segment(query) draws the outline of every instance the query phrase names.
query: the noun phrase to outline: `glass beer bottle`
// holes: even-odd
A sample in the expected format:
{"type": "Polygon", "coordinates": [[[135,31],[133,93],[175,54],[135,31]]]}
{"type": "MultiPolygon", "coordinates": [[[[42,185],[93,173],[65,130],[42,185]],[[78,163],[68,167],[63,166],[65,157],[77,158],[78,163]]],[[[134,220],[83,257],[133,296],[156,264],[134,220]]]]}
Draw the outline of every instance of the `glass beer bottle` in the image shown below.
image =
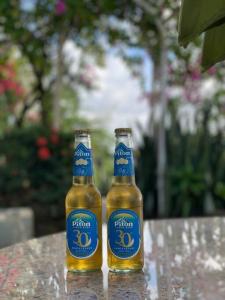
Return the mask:
{"type": "Polygon", "coordinates": [[[93,167],[90,134],[89,130],[75,130],[75,149],[73,159],[73,184],[68,193],[65,200],[66,212],[66,236],[67,240],[66,259],[67,267],[69,271],[81,272],[97,270],[101,268],[102,264],[102,206],[100,194],[93,182],[93,167]]]}
{"type": "Polygon", "coordinates": [[[107,205],[107,212],[108,258],[108,265],[111,271],[118,272],[126,272],[140,270],[143,268],[143,204],[141,192],[137,187],[135,183],[134,169],[131,130],[130,128],[119,128],[115,130],[116,138],[116,145],[114,157],[114,176],[112,186],[107,196],[106,207],[107,205]]]}

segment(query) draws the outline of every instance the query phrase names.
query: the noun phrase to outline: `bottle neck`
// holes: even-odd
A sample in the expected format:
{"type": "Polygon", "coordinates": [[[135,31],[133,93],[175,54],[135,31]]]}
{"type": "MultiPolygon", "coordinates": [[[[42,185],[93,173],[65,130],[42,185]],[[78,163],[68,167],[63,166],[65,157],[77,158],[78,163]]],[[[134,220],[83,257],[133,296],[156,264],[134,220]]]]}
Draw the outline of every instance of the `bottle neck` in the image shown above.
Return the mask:
{"type": "Polygon", "coordinates": [[[135,176],[114,176],[113,179],[113,185],[135,185],[135,176]]]}
{"type": "Polygon", "coordinates": [[[93,176],[73,176],[73,185],[89,185],[94,183],[93,178],[93,176]]]}
{"type": "Polygon", "coordinates": [[[130,184],[135,184],[134,164],[133,155],[133,146],[132,141],[131,134],[127,133],[128,134],[117,135],[116,138],[116,146],[114,156],[114,173],[113,184],[125,185],[130,184]]]}
{"type": "Polygon", "coordinates": [[[76,185],[86,185],[93,184],[93,162],[92,155],[91,142],[90,135],[85,134],[87,135],[83,135],[75,136],[75,148],[73,158],[73,184],[76,185]]]}

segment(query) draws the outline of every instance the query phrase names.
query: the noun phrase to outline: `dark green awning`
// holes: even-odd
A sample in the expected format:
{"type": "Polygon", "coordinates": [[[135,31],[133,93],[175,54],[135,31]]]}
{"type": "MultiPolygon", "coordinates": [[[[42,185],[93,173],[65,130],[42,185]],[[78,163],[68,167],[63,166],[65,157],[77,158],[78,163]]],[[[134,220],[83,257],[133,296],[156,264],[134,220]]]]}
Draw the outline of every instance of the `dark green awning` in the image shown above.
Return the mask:
{"type": "Polygon", "coordinates": [[[205,32],[204,36],[203,53],[202,66],[204,70],[207,69],[216,63],[225,60],[225,0],[182,0],[182,4],[180,13],[179,28],[179,43],[185,47],[193,40],[198,36],[204,32],[205,32]]]}

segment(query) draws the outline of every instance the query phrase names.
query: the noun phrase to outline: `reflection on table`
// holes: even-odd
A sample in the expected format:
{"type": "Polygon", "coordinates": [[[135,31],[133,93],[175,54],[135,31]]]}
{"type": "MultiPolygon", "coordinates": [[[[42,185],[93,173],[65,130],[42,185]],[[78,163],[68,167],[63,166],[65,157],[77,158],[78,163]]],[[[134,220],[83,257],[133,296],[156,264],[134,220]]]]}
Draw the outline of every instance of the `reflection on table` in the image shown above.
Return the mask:
{"type": "Polygon", "coordinates": [[[147,299],[148,294],[147,287],[147,283],[145,277],[144,272],[125,273],[126,274],[120,273],[115,273],[109,272],[108,275],[108,299],[112,300],[115,299],[129,299],[138,300],[147,299]]]}
{"type": "Polygon", "coordinates": [[[78,299],[93,300],[102,299],[104,295],[103,294],[103,274],[101,270],[97,272],[79,273],[67,272],[66,277],[65,286],[65,290],[67,297],[67,299],[71,300],[78,299]]]}
{"type": "Polygon", "coordinates": [[[107,267],[106,234],[106,227],[103,228],[103,266],[102,271],[82,274],[68,273],[65,269],[65,233],[56,234],[39,239],[35,239],[0,250],[0,300],[52,299],[65,300],[69,299],[98,300],[110,299],[121,300],[126,299],[135,300],[139,299],[162,300],[172,299],[209,300],[225,300],[225,218],[193,218],[191,219],[150,221],[144,223],[145,266],[143,272],[119,274],[109,272],[107,267]]]}

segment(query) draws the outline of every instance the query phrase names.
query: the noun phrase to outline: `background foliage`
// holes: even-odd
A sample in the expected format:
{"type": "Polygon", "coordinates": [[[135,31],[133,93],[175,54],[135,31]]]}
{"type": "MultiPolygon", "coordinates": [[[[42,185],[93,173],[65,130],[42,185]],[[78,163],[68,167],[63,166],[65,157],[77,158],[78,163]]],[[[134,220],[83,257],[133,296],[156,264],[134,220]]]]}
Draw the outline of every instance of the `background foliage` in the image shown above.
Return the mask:
{"type": "MultiPolygon", "coordinates": [[[[178,217],[199,216],[224,214],[225,202],[225,153],[224,149],[225,143],[224,129],[219,129],[215,134],[210,133],[209,124],[212,119],[212,114],[215,103],[211,101],[206,103],[198,112],[196,117],[201,116],[202,120],[196,129],[196,132],[192,133],[183,131],[177,119],[173,115],[171,127],[166,132],[168,163],[166,178],[167,188],[167,209],[169,217],[178,217]]],[[[137,159],[137,181],[143,193],[145,201],[145,217],[150,218],[157,216],[157,210],[156,169],[155,163],[156,159],[156,150],[154,146],[154,138],[145,135],[143,145],[139,148],[137,159]],[[148,164],[149,168],[144,168],[145,164],[148,164]]],[[[169,110],[172,115],[177,114],[177,108],[176,99],[170,103],[169,110]]]]}
{"type": "MultiPolygon", "coordinates": [[[[71,183],[71,162],[73,143],[73,128],[78,127],[95,127],[99,126],[79,115],[80,91],[90,91],[97,88],[95,66],[104,64],[104,57],[109,49],[113,49],[129,66],[132,75],[139,79],[143,90],[143,98],[149,103],[150,111],[147,131],[140,130],[142,141],[135,151],[137,182],[143,193],[145,218],[178,217],[216,215],[224,213],[225,187],[225,154],[224,150],[225,110],[225,92],[224,88],[225,70],[223,65],[210,69],[206,74],[201,74],[200,64],[201,58],[199,49],[201,39],[197,39],[185,51],[177,44],[177,23],[179,7],[179,1],[173,0],[92,1],[54,0],[27,1],[3,0],[0,4],[0,193],[0,207],[31,206],[35,213],[36,234],[40,235],[64,229],[64,197],[71,183]],[[72,62],[65,53],[65,45],[67,41],[73,42],[78,52],[76,72],[71,72],[72,62]],[[152,75],[153,83],[147,82],[146,74],[143,70],[144,59],[140,52],[150,59],[153,65],[152,75]],[[151,90],[145,88],[151,85],[151,90]],[[189,120],[192,115],[191,126],[189,120]]],[[[96,170],[95,175],[97,185],[105,196],[110,185],[113,165],[112,155],[113,143],[107,132],[103,129],[92,136],[96,170]]]]}
{"type": "MultiPolygon", "coordinates": [[[[49,131],[42,127],[32,127],[21,130],[14,130],[6,135],[0,141],[1,146],[0,151],[0,202],[2,207],[25,206],[29,206],[33,208],[35,215],[36,234],[40,235],[57,231],[64,229],[65,200],[65,195],[71,186],[72,180],[72,159],[74,142],[70,133],[66,133],[58,132],[53,130],[49,131]]],[[[103,132],[99,131],[94,133],[93,144],[95,163],[95,181],[103,193],[105,193],[109,184],[110,177],[106,175],[108,169],[111,169],[111,156],[106,147],[100,147],[103,146],[99,142],[102,138],[106,143],[109,137],[103,132]],[[104,157],[104,167],[102,161],[102,157],[104,157]]]]}

